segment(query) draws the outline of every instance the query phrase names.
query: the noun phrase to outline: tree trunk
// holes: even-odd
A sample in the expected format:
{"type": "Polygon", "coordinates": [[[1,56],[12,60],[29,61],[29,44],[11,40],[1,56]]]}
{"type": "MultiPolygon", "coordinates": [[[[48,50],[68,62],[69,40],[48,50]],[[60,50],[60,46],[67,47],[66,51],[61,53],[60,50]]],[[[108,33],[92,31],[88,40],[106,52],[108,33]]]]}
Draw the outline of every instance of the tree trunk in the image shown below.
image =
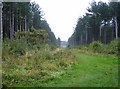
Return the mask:
{"type": "Polygon", "coordinates": [[[11,9],[10,11],[10,21],[9,19],[10,23],[10,26],[9,24],[10,30],[10,39],[12,39],[12,32],[11,21],[11,9]]]}
{"type": "Polygon", "coordinates": [[[19,23],[18,19],[19,19],[18,11],[17,9],[17,13],[16,22],[16,32],[18,32],[18,23],[19,25],[18,21],[19,23]]]}
{"type": "Polygon", "coordinates": [[[104,42],[106,45],[106,29],[104,29],[104,42]]]}
{"type": "Polygon", "coordinates": [[[19,24],[18,25],[20,33],[22,31],[21,28],[22,27],[21,24],[22,20],[21,22],[21,9],[19,12],[19,17],[18,15],[19,19],[19,24]]]}
{"type": "MultiPolygon", "coordinates": [[[[3,35],[3,31],[2,18],[2,9],[3,5],[2,4],[2,0],[0,3],[0,66],[1,72],[2,70],[2,47],[3,35]]],[[[0,74],[0,88],[2,89],[2,72],[0,74]]]]}
{"type": "Polygon", "coordinates": [[[18,32],[18,19],[17,17],[16,26],[16,32],[18,32]]]}
{"type": "Polygon", "coordinates": [[[81,36],[81,46],[83,42],[82,41],[82,33],[81,36]]]}
{"type": "Polygon", "coordinates": [[[115,17],[115,31],[116,39],[118,39],[118,26],[117,21],[117,17],[115,17]]]}
{"type": "Polygon", "coordinates": [[[20,20],[19,27],[20,33],[22,31],[21,28],[22,30],[21,22],[20,20]]]}
{"type": "Polygon", "coordinates": [[[114,30],[112,28],[112,41],[114,38],[114,30]]]}
{"type": "Polygon", "coordinates": [[[86,27],[86,35],[85,33],[86,37],[86,45],[87,43],[88,37],[87,26],[86,27]]]}
{"type": "Polygon", "coordinates": [[[87,28],[86,31],[86,45],[88,42],[88,37],[87,28]]]}
{"type": "Polygon", "coordinates": [[[25,14],[25,31],[27,31],[27,18],[25,14]]]}
{"type": "Polygon", "coordinates": [[[120,17],[119,15],[117,19],[118,23],[118,38],[120,38],[120,17]]]}
{"type": "Polygon", "coordinates": [[[14,37],[14,12],[12,12],[12,22],[11,31],[12,35],[11,33],[11,39],[15,38],[14,37]]]}
{"type": "MultiPolygon", "coordinates": [[[[2,38],[3,38],[3,35],[2,34],[3,34],[3,29],[2,29],[2,2],[0,2],[0,44],[2,43],[2,38]]],[[[0,46],[1,46],[1,45],[0,46]]]]}
{"type": "Polygon", "coordinates": [[[102,42],[101,39],[101,35],[102,25],[100,25],[100,42],[102,42]]]}
{"type": "Polygon", "coordinates": [[[27,31],[29,31],[29,21],[27,24],[27,31]]]}
{"type": "Polygon", "coordinates": [[[21,26],[22,24],[22,31],[25,31],[24,24],[24,18],[23,16],[22,22],[21,26]]]}
{"type": "Polygon", "coordinates": [[[14,14],[13,10],[10,9],[10,39],[12,40],[14,37],[14,14]]]}
{"type": "MultiPolygon", "coordinates": [[[[2,63],[2,46],[3,34],[2,21],[2,9],[3,5],[2,7],[2,2],[0,2],[0,63],[2,63]]],[[[2,81],[0,79],[0,84],[2,84],[2,81]]],[[[0,66],[0,69],[2,69],[2,66],[0,66]]],[[[2,88],[1,85],[0,88],[2,88]]]]}

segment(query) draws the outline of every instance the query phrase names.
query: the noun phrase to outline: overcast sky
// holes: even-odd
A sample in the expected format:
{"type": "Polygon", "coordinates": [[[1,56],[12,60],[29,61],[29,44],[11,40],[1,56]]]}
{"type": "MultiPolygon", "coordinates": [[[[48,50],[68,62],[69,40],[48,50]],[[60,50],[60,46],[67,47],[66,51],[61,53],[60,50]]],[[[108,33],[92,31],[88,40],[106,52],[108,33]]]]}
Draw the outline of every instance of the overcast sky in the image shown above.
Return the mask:
{"type": "MultiPolygon", "coordinates": [[[[59,36],[62,41],[67,41],[68,39],[72,34],[74,30],[77,20],[79,17],[84,15],[86,11],[87,10],[85,9],[89,7],[89,3],[93,1],[91,0],[31,0],[34,1],[38,4],[39,4],[42,9],[43,10],[45,14],[44,16],[48,23],[51,29],[54,33],[57,39],[59,36]]],[[[109,1],[107,0],[100,0],[102,1],[109,1]]],[[[94,0],[98,2],[99,0],[94,0]]]]}

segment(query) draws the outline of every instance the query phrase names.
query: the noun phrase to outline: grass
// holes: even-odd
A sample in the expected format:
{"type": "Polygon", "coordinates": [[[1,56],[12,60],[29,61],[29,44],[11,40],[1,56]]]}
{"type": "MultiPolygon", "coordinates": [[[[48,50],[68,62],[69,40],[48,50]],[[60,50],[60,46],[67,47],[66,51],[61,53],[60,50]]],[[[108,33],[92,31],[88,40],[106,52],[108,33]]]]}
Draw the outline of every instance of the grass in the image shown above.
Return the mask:
{"type": "MultiPolygon", "coordinates": [[[[60,48],[52,50],[50,48],[47,44],[44,49],[44,46],[43,46],[36,50],[25,50],[25,52],[24,54],[19,56],[20,57],[16,57],[15,54],[10,54],[8,49],[6,48],[3,52],[3,63],[2,67],[3,67],[2,71],[3,77],[3,83],[5,86],[14,87],[117,87],[118,85],[118,63],[117,56],[108,54],[110,55],[99,53],[95,53],[91,51],[87,50],[74,48],[68,49],[60,49],[60,48]]],[[[17,51],[16,50],[12,52],[14,53],[17,51]]]]}
{"type": "Polygon", "coordinates": [[[77,50],[74,50],[76,54],[77,58],[78,64],[74,65],[72,68],[72,69],[67,70],[65,75],[64,75],[61,77],[51,81],[46,82],[48,83],[43,83],[42,86],[46,87],[50,86],[49,87],[55,86],[53,87],[118,87],[118,62],[117,57],[112,56],[98,55],[91,55],[80,53],[79,54],[77,50]]]}

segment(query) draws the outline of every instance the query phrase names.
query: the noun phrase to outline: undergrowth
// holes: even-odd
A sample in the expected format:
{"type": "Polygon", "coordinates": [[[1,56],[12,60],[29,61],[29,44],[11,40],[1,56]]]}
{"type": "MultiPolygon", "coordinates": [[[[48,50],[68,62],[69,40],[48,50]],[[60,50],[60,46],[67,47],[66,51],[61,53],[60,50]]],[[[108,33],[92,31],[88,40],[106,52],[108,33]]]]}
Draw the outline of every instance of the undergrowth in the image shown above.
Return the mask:
{"type": "Polygon", "coordinates": [[[41,83],[50,80],[54,80],[52,79],[57,78],[64,74],[66,69],[70,68],[72,68],[70,67],[76,63],[75,57],[69,49],[65,49],[57,48],[57,47],[52,45],[52,46],[46,43],[36,43],[36,40],[34,43],[36,44],[29,45],[27,41],[21,39],[17,39],[13,40],[5,39],[3,43],[3,47],[2,62],[2,75],[3,85],[5,86],[12,87],[17,86],[21,86],[21,82],[23,84],[22,87],[25,86],[29,86],[30,82],[34,82],[39,80],[41,83]],[[27,82],[28,84],[25,83],[27,82]]]}
{"type": "Polygon", "coordinates": [[[111,41],[111,43],[107,45],[102,44],[99,42],[98,41],[94,42],[89,45],[85,46],[79,46],[71,48],[71,47],[64,49],[60,48],[56,48],[58,47],[52,45],[52,46],[46,43],[37,43],[37,41],[32,42],[32,44],[29,44],[27,40],[26,41],[22,39],[17,39],[13,40],[5,39],[3,44],[2,65],[2,74],[3,85],[6,86],[10,87],[19,86],[32,86],[31,83],[39,82],[41,84],[44,82],[48,82],[50,79],[50,81],[60,77],[62,75],[64,75],[67,69],[72,68],[70,67],[77,63],[76,59],[77,59],[73,52],[77,51],[79,53],[98,54],[111,54],[116,55],[118,52],[118,40],[115,40],[111,41]]]}
{"type": "Polygon", "coordinates": [[[91,43],[90,44],[85,46],[81,45],[82,46],[71,47],[71,49],[75,48],[73,49],[79,49],[80,52],[85,53],[94,53],[92,54],[97,53],[108,55],[118,55],[119,51],[119,45],[120,39],[116,39],[112,41],[108,44],[103,44],[98,41],[95,41],[91,43]]]}

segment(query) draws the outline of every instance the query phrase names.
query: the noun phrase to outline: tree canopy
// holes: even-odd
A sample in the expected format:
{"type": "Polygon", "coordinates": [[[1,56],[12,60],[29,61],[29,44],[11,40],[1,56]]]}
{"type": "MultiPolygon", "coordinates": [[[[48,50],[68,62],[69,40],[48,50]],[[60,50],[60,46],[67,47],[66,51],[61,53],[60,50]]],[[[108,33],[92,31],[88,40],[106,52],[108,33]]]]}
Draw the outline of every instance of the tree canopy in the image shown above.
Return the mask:
{"type": "Polygon", "coordinates": [[[104,2],[101,1],[97,3],[98,2],[93,1],[90,5],[91,6],[87,8],[87,13],[78,19],[78,21],[74,32],[71,37],[70,37],[68,41],[70,43],[68,44],[75,45],[79,45],[88,44],[94,41],[100,41],[102,43],[106,44],[110,42],[112,40],[116,38],[117,40],[119,36],[120,38],[120,32],[119,32],[120,27],[119,23],[120,25],[120,8],[119,10],[120,6],[120,2],[109,2],[108,4],[104,2]]]}
{"type": "Polygon", "coordinates": [[[33,27],[34,28],[37,30],[45,29],[43,30],[47,31],[50,44],[51,43],[56,44],[56,38],[54,34],[51,30],[51,28],[50,28],[48,23],[47,22],[43,17],[43,12],[40,7],[39,5],[34,2],[18,2],[20,3],[16,2],[3,2],[3,7],[4,5],[3,10],[3,38],[7,38],[14,39],[15,37],[15,32],[22,32],[31,31],[33,27]]]}

